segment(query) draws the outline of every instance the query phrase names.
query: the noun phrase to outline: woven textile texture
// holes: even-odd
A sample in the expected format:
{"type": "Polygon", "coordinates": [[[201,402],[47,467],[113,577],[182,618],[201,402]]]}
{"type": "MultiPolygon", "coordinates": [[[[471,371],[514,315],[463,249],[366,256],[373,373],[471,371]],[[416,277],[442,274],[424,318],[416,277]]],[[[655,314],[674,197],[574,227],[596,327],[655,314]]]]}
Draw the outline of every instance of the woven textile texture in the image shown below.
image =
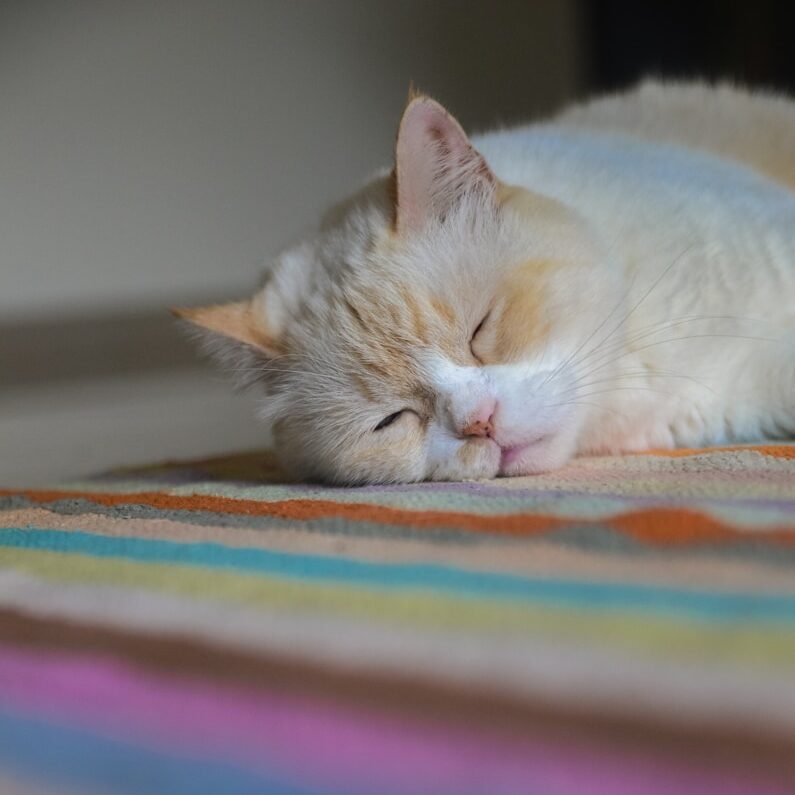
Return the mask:
{"type": "Polygon", "coordinates": [[[528,478],[344,489],[286,482],[266,453],[131,469],[42,490],[0,491],[0,792],[132,795],[665,795],[751,795],[795,793],[795,444],[581,459],[559,472],[528,478]]]}

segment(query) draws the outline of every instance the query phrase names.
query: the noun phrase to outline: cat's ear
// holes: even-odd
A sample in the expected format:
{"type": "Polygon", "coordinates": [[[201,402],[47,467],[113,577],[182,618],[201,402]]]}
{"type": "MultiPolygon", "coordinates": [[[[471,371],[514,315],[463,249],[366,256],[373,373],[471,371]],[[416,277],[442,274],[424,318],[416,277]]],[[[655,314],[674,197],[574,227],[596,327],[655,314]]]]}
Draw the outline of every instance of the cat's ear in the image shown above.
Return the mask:
{"type": "Polygon", "coordinates": [[[471,144],[458,121],[437,102],[423,95],[411,98],[404,112],[398,131],[394,171],[395,227],[397,232],[416,231],[433,218],[440,219],[466,194],[482,193],[484,197],[491,198],[494,194],[497,182],[486,162],[471,144]]]}
{"type": "MultiPolygon", "coordinates": [[[[198,332],[204,348],[222,364],[237,367],[240,372],[254,372],[255,367],[263,361],[287,354],[290,346],[287,341],[290,319],[300,316],[300,306],[310,288],[314,251],[312,244],[302,244],[282,253],[271,268],[262,287],[251,297],[242,301],[191,308],[172,308],[172,313],[198,332]]],[[[241,381],[245,382],[245,378],[236,373],[241,381]]]]}
{"type": "Polygon", "coordinates": [[[236,302],[191,308],[175,308],[171,310],[174,315],[204,332],[209,332],[208,342],[215,340],[220,343],[239,343],[267,358],[275,357],[282,353],[282,346],[279,340],[278,331],[268,319],[265,291],[267,287],[252,298],[236,302]]]}

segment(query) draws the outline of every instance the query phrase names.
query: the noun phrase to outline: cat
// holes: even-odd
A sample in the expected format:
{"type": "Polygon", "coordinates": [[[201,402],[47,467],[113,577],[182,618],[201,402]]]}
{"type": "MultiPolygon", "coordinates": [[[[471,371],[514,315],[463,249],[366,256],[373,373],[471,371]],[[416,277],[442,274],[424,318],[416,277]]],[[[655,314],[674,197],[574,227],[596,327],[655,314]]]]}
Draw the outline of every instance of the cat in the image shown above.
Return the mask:
{"type": "Polygon", "coordinates": [[[302,478],[345,484],[472,479],[531,474],[561,467],[577,454],[621,454],[653,448],[695,447],[791,436],[795,431],[795,103],[782,97],[721,85],[647,82],[632,90],[574,106],[550,121],[495,131],[469,140],[458,121],[434,99],[412,94],[399,123],[394,164],[323,218],[316,235],[278,256],[259,291],[242,302],[173,311],[202,332],[217,358],[266,390],[263,408],[281,461],[302,478]]]}

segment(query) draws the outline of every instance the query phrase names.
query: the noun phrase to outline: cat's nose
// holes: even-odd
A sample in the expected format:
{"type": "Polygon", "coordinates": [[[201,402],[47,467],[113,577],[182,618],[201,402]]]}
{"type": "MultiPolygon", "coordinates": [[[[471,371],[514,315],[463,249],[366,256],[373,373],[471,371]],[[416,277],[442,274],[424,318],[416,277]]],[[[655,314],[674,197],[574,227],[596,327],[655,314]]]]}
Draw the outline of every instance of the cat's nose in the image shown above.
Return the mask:
{"type": "Polygon", "coordinates": [[[491,418],[485,421],[478,420],[467,424],[462,430],[462,435],[466,437],[489,437],[494,429],[493,428],[491,418]]]}
{"type": "Polygon", "coordinates": [[[494,430],[494,416],[496,409],[496,402],[492,399],[484,402],[475,410],[461,430],[461,435],[465,437],[490,437],[494,430]]]}

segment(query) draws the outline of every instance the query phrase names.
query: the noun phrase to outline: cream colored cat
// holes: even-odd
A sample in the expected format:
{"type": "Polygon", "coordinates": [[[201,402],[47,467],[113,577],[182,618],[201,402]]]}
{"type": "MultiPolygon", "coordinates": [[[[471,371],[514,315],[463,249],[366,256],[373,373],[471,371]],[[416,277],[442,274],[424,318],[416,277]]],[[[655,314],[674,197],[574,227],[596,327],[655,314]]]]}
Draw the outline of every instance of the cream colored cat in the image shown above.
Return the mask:
{"type": "Polygon", "coordinates": [[[560,467],[577,454],[707,445],[792,435],[795,431],[795,102],[724,86],[648,84],[633,91],[575,107],[550,122],[494,132],[469,141],[458,123],[435,100],[412,97],[399,124],[394,170],[383,173],[326,218],[316,236],[279,256],[260,291],[244,302],[176,312],[208,333],[216,354],[265,388],[264,409],[282,459],[303,477],[350,483],[479,478],[532,473],[560,467]]]}

